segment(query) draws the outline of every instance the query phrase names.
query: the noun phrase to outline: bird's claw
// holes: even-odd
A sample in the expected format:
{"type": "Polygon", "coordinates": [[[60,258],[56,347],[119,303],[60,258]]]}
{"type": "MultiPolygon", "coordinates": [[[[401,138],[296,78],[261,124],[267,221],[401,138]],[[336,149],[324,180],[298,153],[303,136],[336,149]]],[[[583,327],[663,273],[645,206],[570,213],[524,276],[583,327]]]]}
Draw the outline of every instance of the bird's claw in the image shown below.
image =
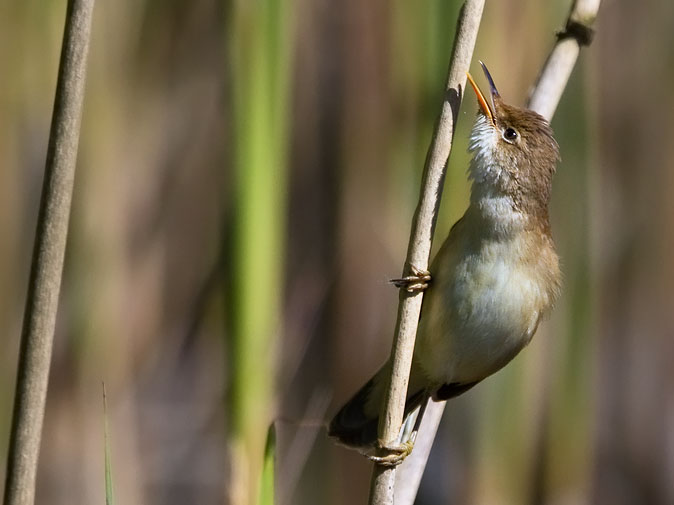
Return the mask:
{"type": "Polygon", "coordinates": [[[378,449],[378,455],[369,455],[368,459],[378,464],[389,467],[395,467],[402,463],[405,458],[410,455],[413,449],[416,437],[416,433],[414,433],[412,438],[408,441],[401,443],[386,444],[380,443],[378,449]]]}
{"type": "Polygon", "coordinates": [[[413,265],[410,265],[411,275],[396,279],[392,279],[391,282],[397,287],[405,290],[410,293],[421,292],[428,288],[429,283],[431,280],[430,272],[426,270],[420,269],[413,265]]]}

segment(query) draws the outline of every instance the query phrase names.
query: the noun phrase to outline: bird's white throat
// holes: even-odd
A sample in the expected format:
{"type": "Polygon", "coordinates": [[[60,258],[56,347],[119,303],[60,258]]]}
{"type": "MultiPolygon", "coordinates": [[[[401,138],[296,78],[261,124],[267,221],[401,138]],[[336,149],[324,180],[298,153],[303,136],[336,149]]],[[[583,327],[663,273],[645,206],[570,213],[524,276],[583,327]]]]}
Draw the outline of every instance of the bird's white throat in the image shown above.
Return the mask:
{"type": "Polygon", "coordinates": [[[499,142],[499,132],[484,115],[479,115],[475,124],[471,132],[468,151],[473,154],[468,170],[469,180],[473,181],[473,187],[478,186],[492,186],[496,188],[502,176],[504,176],[502,167],[497,162],[495,151],[499,142]]]}
{"type": "Polygon", "coordinates": [[[500,133],[489,121],[485,116],[479,115],[470,137],[469,150],[473,155],[468,169],[469,178],[472,182],[470,202],[471,210],[484,220],[485,225],[491,227],[499,234],[505,234],[520,231],[525,224],[526,218],[521,211],[517,209],[513,197],[502,190],[508,183],[503,179],[510,177],[508,171],[503,168],[494,152],[499,141],[500,133]]]}

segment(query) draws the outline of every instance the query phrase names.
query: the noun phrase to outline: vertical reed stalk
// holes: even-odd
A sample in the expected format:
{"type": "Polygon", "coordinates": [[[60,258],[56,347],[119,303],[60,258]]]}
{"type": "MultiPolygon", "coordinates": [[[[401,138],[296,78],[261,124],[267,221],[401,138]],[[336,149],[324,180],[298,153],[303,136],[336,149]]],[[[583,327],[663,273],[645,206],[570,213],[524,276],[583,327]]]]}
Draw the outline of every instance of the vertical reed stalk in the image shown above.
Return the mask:
{"type": "MultiPolygon", "coordinates": [[[[441,112],[428,153],[422,181],[422,190],[413,221],[409,245],[403,275],[408,275],[412,266],[424,270],[428,268],[433,233],[437,216],[445,173],[466,80],[466,73],[469,68],[484,6],[484,0],[466,0],[460,12],[441,112]]],[[[395,440],[401,427],[417,327],[421,309],[423,293],[411,294],[401,289],[397,321],[391,354],[392,374],[385,404],[380,418],[379,439],[389,443],[395,440]]],[[[369,504],[374,505],[393,504],[396,470],[376,463],[372,478],[369,504]]]]}
{"type": "Polygon", "coordinates": [[[285,248],[287,175],[289,81],[291,64],[290,51],[290,25],[293,3],[280,0],[241,0],[234,3],[231,29],[235,182],[234,241],[232,276],[231,395],[229,418],[232,443],[231,461],[233,470],[231,502],[237,505],[253,504],[257,498],[267,430],[272,412],[273,382],[275,375],[274,358],[280,331],[280,317],[285,248]]]}
{"type": "Polygon", "coordinates": [[[92,14],[95,0],[70,0],[68,4],[57,86],[53,112],[42,193],[22,332],[4,496],[4,505],[30,505],[34,503],[36,476],[45,406],[52,349],[65,250],[78,145],[92,14]]]}

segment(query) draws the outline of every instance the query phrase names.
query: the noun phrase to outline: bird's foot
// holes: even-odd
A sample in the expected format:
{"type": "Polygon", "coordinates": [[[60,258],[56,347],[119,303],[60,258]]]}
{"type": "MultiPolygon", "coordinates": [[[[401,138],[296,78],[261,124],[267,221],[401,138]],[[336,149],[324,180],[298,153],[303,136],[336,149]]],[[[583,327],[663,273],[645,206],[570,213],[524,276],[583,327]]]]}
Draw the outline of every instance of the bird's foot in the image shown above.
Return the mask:
{"type": "Polygon", "coordinates": [[[429,271],[420,269],[413,265],[410,265],[411,273],[412,274],[398,279],[392,279],[391,282],[397,287],[405,290],[410,293],[421,292],[428,288],[429,283],[431,280],[431,276],[429,271]]]}
{"type": "Polygon", "coordinates": [[[408,441],[400,443],[385,444],[380,442],[378,445],[378,455],[369,455],[368,459],[378,464],[389,467],[395,467],[402,463],[405,458],[410,455],[413,449],[416,436],[416,432],[413,432],[412,435],[408,441]]]}

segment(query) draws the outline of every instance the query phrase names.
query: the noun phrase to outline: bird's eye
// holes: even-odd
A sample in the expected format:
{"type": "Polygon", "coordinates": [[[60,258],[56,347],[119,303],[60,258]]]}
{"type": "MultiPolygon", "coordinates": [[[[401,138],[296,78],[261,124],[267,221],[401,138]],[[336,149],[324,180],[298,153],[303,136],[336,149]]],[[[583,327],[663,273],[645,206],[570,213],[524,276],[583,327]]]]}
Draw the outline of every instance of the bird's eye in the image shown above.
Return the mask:
{"type": "Polygon", "coordinates": [[[518,135],[517,131],[511,127],[507,127],[503,132],[502,136],[504,140],[511,143],[515,141],[517,139],[518,135]]]}

